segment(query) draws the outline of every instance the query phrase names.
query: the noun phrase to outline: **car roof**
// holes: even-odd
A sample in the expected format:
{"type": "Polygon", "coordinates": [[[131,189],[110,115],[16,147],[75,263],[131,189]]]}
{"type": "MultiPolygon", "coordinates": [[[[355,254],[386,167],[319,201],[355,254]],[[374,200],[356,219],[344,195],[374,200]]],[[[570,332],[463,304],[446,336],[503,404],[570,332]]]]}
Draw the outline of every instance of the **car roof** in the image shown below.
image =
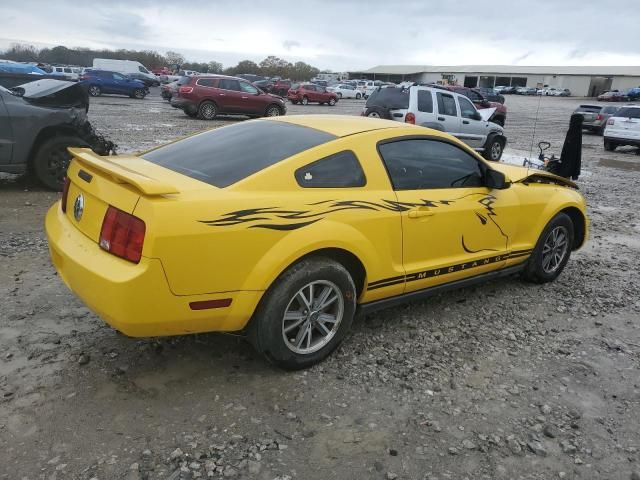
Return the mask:
{"type": "Polygon", "coordinates": [[[268,121],[279,121],[311,128],[318,130],[340,137],[376,130],[391,128],[398,128],[405,127],[406,124],[389,120],[376,119],[367,117],[338,115],[294,115],[290,116],[273,117],[268,121]]]}

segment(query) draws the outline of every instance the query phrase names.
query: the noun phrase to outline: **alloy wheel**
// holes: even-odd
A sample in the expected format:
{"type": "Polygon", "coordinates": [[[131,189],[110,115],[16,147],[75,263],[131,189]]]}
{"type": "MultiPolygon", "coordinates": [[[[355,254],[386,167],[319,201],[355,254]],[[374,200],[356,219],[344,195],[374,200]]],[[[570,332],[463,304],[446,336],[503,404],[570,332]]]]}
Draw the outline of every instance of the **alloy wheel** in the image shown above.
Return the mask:
{"type": "Polygon", "coordinates": [[[337,332],[344,314],[344,301],[342,292],[334,283],[326,280],[318,280],[303,286],[291,299],[285,311],[282,321],[282,334],[286,345],[293,352],[299,354],[310,354],[319,350],[328,344],[337,332]]]}
{"type": "Polygon", "coordinates": [[[271,107],[267,110],[266,115],[267,117],[271,117],[280,116],[280,110],[278,107],[272,106],[274,107],[271,107]]]}
{"type": "Polygon", "coordinates": [[[557,226],[550,232],[545,240],[542,252],[542,264],[543,270],[547,273],[553,273],[559,268],[568,252],[568,232],[564,226],[557,226]]]}
{"type": "Polygon", "coordinates": [[[502,152],[502,146],[500,142],[497,141],[492,144],[491,149],[491,158],[494,160],[499,160],[500,157],[502,152]]]}

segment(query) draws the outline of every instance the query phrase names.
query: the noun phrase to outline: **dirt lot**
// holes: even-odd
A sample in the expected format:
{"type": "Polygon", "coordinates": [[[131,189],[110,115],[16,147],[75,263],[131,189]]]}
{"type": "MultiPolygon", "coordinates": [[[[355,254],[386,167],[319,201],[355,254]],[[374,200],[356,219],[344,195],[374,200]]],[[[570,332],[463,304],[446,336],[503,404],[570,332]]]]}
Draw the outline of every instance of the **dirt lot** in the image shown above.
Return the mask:
{"type": "MultiPolygon", "coordinates": [[[[346,342],[328,361],[305,372],[287,373],[270,367],[241,340],[232,336],[207,335],[162,339],[130,339],[116,333],[90,312],[61,284],[49,262],[42,226],[45,211],[58,197],[25,179],[0,181],[0,479],[189,479],[193,478],[318,479],[640,479],[640,424],[640,214],[638,209],[640,158],[633,149],[604,152],[601,137],[584,134],[584,174],[579,183],[589,203],[592,228],[588,246],[575,254],[557,282],[539,287],[510,278],[388,310],[358,321],[346,342]]],[[[155,92],[144,101],[102,96],[91,103],[90,117],[97,127],[120,145],[120,151],[138,151],[198,130],[238,120],[198,121],[170,108],[155,92]]],[[[579,99],[508,97],[507,135],[515,157],[530,149],[535,115],[540,106],[535,140],[550,140],[559,154],[569,118],[579,99]]],[[[290,106],[289,113],[360,113],[362,102],[345,100],[334,107],[290,106]]]]}

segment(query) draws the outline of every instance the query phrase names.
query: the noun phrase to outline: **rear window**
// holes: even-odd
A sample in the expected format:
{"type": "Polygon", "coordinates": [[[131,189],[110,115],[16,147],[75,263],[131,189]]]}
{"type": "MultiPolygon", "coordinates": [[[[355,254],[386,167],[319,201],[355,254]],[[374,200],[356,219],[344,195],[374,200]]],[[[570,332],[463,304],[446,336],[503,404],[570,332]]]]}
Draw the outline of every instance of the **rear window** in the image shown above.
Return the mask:
{"type": "Polygon", "coordinates": [[[623,107],[614,116],[618,117],[640,119],[640,108],[633,108],[623,107]]]}
{"type": "Polygon", "coordinates": [[[261,121],[257,122],[247,122],[205,132],[156,149],[143,154],[144,159],[190,177],[220,188],[224,188],[298,153],[335,139],[336,136],[310,128],[278,121],[261,121]]]}
{"type": "Polygon", "coordinates": [[[620,107],[616,107],[608,106],[609,107],[605,107],[602,109],[602,113],[607,114],[613,114],[617,112],[619,108],[620,107]]]}
{"type": "Polygon", "coordinates": [[[585,105],[581,105],[574,111],[577,113],[585,112],[586,113],[598,113],[603,108],[599,106],[585,105]]]}
{"type": "Polygon", "coordinates": [[[398,88],[390,87],[388,88],[383,88],[375,90],[369,97],[366,103],[366,107],[378,106],[389,109],[409,109],[409,91],[398,88]]]}

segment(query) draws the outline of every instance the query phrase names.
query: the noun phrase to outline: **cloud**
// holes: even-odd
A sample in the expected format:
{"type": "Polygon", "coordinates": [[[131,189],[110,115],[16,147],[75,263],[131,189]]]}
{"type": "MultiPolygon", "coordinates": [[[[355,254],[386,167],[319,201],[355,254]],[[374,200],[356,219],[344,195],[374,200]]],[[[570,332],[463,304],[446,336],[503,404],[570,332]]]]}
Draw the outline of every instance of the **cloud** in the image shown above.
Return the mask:
{"type": "Polygon", "coordinates": [[[511,0],[508,8],[483,9],[473,0],[446,2],[431,0],[404,0],[400,6],[386,0],[370,0],[365,4],[360,0],[306,0],[304,9],[289,9],[285,12],[259,8],[256,0],[190,0],[188,9],[174,0],[140,0],[133,2],[122,0],[84,0],[81,10],[75,0],[0,2],[0,18],[15,18],[3,23],[1,37],[39,45],[84,46],[94,48],[128,48],[177,51],[194,61],[218,60],[228,66],[246,58],[257,62],[269,55],[277,55],[291,61],[305,61],[323,69],[329,68],[337,71],[366,69],[378,64],[424,64],[445,65],[470,64],[583,65],[640,65],[640,52],[637,47],[638,0],[616,0],[616,12],[626,12],[615,17],[615,35],[603,36],[602,4],[580,0],[511,0]],[[68,25],[72,18],[73,28],[60,29],[60,25],[68,25]],[[317,12],[326,12],[325,16],[317,17],[317,12]]]}

